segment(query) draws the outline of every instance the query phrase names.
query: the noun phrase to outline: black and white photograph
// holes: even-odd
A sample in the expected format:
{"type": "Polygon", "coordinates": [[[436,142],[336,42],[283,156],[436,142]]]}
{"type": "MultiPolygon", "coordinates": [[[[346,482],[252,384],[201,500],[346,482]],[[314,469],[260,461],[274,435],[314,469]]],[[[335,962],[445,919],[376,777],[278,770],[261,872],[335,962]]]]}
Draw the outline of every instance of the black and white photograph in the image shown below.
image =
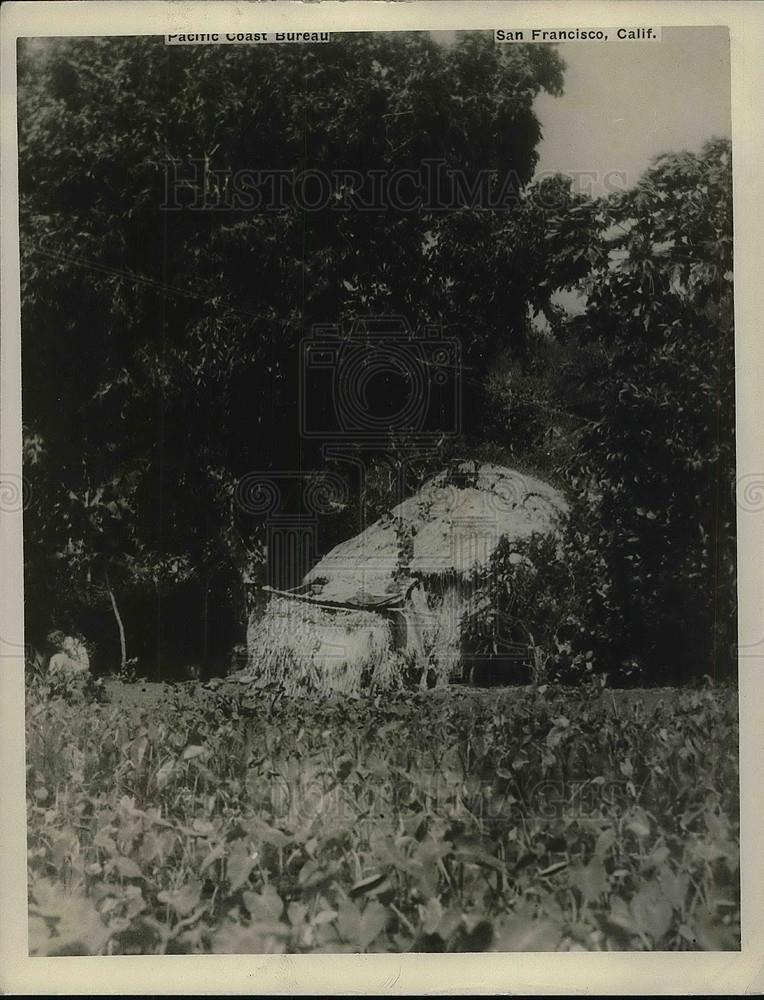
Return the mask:
{"type": "Polygon", "coordinates": [[[28,956],[352,955],[543,952],[740,952],[741,944],[738,520],[761,507],[761,482],[737,466],[730,31],[722,24],[672,26],[667,4],[662,21],[607,27],[608,20],[515,25],[508,15],[489,30],[248,30],[19,37],[16,64],[22,476],[2,473],[2,513],[22,520],[28,956]]]}

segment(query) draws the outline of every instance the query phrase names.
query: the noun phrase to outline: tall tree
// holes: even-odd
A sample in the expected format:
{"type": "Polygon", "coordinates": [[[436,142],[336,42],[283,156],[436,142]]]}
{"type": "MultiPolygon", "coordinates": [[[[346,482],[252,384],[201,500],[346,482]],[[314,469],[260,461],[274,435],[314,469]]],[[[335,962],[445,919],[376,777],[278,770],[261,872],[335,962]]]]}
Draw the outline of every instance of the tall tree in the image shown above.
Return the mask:
{"type": "Polygon", "coordinates": [[[585,497],[580,507],[576,548],[596,554],[586,599],[584,642],[597,646],[616,673],[635,675],[649,671],[654,680],[726,675],[734,668],[736,627],[735,539],[734,363],[731,152],[728,140],[707,142],[700,154],[680,153],[659,157],[634,188],[601,202],[597,213],[600,251],[586,280],[587,309],[562,329],[576,346],[576,357],[566,375],[569,408],[585,419],[579,445],[568,470],[575,494],[585,497]]]}
{"type": "MultiPolygon", "coordinates": [[[[325,45],[172,47],[155,38],[58,39],[21,46],[19,96],[24,410],[28,439],[40,445],[35,473],[40,501],[27,515],[28,604],[45,606],[42,580],[84,577],[145,594],[131,614],[140,621],[146,655],[167,622],[168,592],[190,582],[207,619],[209,588],[217,586],[223,604],[233,602],[237,573],[245,557],[230,516],[237,481],[252,469],[311,469],[320,463],[319,445],[300,437],[295,405],[299,389],[299,342],[318,323],[339,323],[367,314],[404,314],[413,324],[438,323],[464,346],[467,432],[479,418],[483,378],[498,350],[524,350],[528,301],[541,295],[528,259],[529,204],[520,197],[536,166],[540,128],[532,104],[539,91],[561,92],[562,63],[546,46],[496,46],[486,34],[462,35],[454,46],[440,47],[425,33],[344,35],[325,45]],[[78,562],[67,555],[72,547],[85,553],[78,562]],[[264,192],[257,179],[265,176],[274,187],[264,192]]],[[[182,633],[186,607],[173,628],[182,633]]]]}

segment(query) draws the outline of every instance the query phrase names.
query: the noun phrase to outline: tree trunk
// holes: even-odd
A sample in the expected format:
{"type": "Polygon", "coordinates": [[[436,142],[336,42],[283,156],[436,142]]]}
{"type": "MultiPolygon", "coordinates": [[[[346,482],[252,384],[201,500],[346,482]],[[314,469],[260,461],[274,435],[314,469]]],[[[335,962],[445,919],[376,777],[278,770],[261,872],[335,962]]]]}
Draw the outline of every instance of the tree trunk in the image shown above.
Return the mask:
{"type": "Polygon", "coordinates": [[[120,653],[121,659],[120,668],[123,672],[126,667],[127,658],[126,651],[126,642],[124,626],[118,607],[115,596],[109,581],[108,574],[106,574],[105,581],[107,590],[111,603],[118,629],[120,642],[120,653]]]}
{"type": "Polygon", "coordinates": [[[205,580],[204,588],[203,607],[203,650],[202,655],[205,667],[208,655],[209,613],[209,580],[205,580]]]}

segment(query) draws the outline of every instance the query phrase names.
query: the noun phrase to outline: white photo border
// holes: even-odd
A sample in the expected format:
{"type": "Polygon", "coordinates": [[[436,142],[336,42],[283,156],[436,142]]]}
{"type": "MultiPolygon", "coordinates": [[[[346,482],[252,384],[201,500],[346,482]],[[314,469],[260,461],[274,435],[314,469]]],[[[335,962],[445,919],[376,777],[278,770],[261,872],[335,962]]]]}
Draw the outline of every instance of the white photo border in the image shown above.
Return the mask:
{"type": "MultiPolygon", "coordinates": [[[[0,774],[0,990],[12,994],[379,994],[722,994],[764,991],[764,886],[761,844],[764,833],[764,802],[760,793],[764,762],[764,572],[764,513],[738,505],[741,777],[742,951],[731,953],[574,953],[210,956],[28,958],[27,949],[25,809],[22,543],[21,512],[6,514],[0,522],[0,743],[4,759],[0,774]]],[[[16,108],[16,38],[59,35],[160,35],[179,32],[282,30],[318,31],[495,29],[506,25],[563,28],[584,25],[729,26],[731,46],[735,248],[737,480],[764,483],[764,337],[760,334],[764,305],[764,283],[760,274],[764,253],[761,95],[764,91],[764,16],[754,2],[667,2],[482,2],[425,2],[387,3],[364,0],[310,3],[275,0],[269,3],[185,2],[41,2],[5,3],[0,10],[1,134],[0,153],[2,274],[0,356],[0,471],[11,479],[21,475],[20,322],[16,108]]]]}

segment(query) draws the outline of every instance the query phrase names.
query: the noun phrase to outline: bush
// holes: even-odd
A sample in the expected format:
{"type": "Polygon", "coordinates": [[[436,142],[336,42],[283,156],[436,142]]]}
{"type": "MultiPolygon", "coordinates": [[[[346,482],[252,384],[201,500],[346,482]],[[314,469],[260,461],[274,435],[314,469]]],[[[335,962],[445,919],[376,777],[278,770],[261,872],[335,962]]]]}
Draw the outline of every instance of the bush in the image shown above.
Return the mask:
{"type": "Polygon", "coordinates": [[[568,493],[578,500],[571,517],[570,553],[581,574],[582,620],[603,660],[624,674],[637,671],[653,681],[684,680],[708,674],[716,677],[734,675],[736,625],[735,550],[734,345],[732,299],[731,159],[728,141],[708,142],[700,155],[685,153],[661,157],[635,187],[603,202],[601,244],[588,280],[586,312],[568,323],[562,335],[580,347],[567,377],[570,408],[584,420],[577,447],[567,466],[568,493]]]}

